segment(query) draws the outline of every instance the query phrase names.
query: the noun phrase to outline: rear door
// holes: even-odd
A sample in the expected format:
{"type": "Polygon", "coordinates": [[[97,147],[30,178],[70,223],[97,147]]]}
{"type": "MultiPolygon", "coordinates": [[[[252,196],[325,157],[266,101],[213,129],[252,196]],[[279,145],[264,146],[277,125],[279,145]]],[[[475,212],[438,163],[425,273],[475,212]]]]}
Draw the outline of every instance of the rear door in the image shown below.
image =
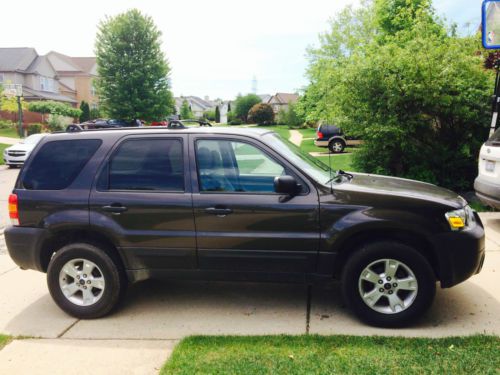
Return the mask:
{"type": "Polygon", "coordinates": [[[188,163],[187,136],[182,134],[164,136],[152,135],[130,136],[124,138],[116,145],[101,168],[90,198],[90,224],[97,230],[105,231],[114,237],[127,261],[127,267],[131,269],[191,269],[196,267],[196,257],[195,234],[190,185],[188,178],[188,163]]]}
{"type": "Polygon", "coordinates": [[[190,135],[193,190],[193,202],[197,234],[198,258],[200,269],[268,274],[283,273],[303,274],[315,271],[319,242],[319,229],[318,196],[315,188],[290,165],[264,144],[250,138],[233,136],[205,135],[190,135]],[[303,192],[288,201],[274,191],[274,177],[287,174],[294,175],[303,186],[303,192]]]}

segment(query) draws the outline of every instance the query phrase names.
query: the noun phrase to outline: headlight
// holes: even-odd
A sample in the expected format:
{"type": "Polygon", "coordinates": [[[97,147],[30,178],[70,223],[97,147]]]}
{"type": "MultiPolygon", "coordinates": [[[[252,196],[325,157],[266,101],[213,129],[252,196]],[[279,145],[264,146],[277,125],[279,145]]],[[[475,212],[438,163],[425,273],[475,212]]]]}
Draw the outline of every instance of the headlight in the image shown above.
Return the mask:
{"type": "Polygon", "coordinates": [[[467,205],[462,209],[451,211],[446,213],[445,216],[449,224],[452,231],[457,231],[471,228],[476,223],[475,218],[473,210],[467,205]]]}

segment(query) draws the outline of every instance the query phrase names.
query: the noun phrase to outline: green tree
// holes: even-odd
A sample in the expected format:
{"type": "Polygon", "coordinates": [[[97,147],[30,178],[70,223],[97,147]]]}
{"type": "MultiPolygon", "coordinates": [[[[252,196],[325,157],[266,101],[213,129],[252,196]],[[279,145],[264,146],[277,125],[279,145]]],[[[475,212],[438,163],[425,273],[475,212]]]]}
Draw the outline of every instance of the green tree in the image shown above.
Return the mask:
{"type": "Polygon", "coordinates": [[[89,115],[91,120],[97,119],[101,117],[101,112],[99,108],[98,107],[90,109],[89,115]]]}
{"type": "Polygon", "coordinates": [[[287,125],[291,128],[299,127],[303,125],[305,121],[304,117],[302,116],[302,112],[299,112],[297,108],[297,104],[293,103],[289,103],[287,109],[281,109],[278,114],[278,123],[282,125],[287,125]]]}
{"type": "Polygon", "coordinates": [[[82,101],[80,105],[81,114],[79,117],[79,122],[81,123],[90,120],[90,109],[89,105],[86,101],[82,101]]]}
{"type": "Polygon", "coordinates": [[[257,123],[259,125],[271,125],[274,121],[274,112],[272,108],[269,104],[262,103],[258,103],[253,106],[248,112],[248,121],[253,123],[257,123]]]}
{"type": "Polygon", "coordinates": [[[184,99],[181,106],[180,111],[180,115],[181,119],[193,119],[194,117],[194,115],[189,104],[187,100],[184,99]]]}
{"type": "Polygon", "coordinates": [[[483,57],[479,53],[479,39],[471,37],[458,37],[437,18],[429,2],[417,0],[404,1],[408,6],[392,7],[403,2],[391,0],[379,0],[374,3],[366,1],[360,9],[349,9],[332,21],[330,32],[323,35],[319,48],[309,51],[310,63],[308,74],[311,81],[299,106],[301,111],[311,118],[331,121],[341,126],[348,134],[362,136],[365,142],[361,150],[354,155],[356,167],[367,172],[393,175],[423,180],[457,190],[471,189],[477,170],[477,157],[480,145],[486,138],[490,113],[489,102],[492,84],[492,73],[483,68],[483,57]],[[349,34],[342,34],[340,30],[349,30],[349,34]],[[370,34],[363,34],[362,30],[369,30],[370,34]],[[408,13],[408,8],[417,10],[408,13]],[[386,13],[390,9],[396,13],[386,13]]]}
{"type": "Polygon", "coordinates": [[[247,94],[249,95],[242,96],[240,95],[236,98],[235,103],[234,113],[236,117],[240,119],[244,122],[247,122],[248,118],[248,113],[251,108],[256,104],[261,102],[261,98],[254,94],[247,94]]]}
{"type": "Polygon", "coordinates": [[[220,111],[219,106],[216,106],[215,111],[215,121],[216,123],[220,123],[221,121],[220,111]]]}
{"type": "Polygon", "coordinates": [[[170,68],[161,49],[161,33],[155,25],[151,17],[143,15],[140,11],[133,9],[114,17],[108,18],[101,22],[98,29],[95,46],[99,77],[96,81],[101,106],[110,117],[129,120],[138,119],[149,121],[164,118],[173,112],[174,101],[170,89],[169,78],[170,68]]]}

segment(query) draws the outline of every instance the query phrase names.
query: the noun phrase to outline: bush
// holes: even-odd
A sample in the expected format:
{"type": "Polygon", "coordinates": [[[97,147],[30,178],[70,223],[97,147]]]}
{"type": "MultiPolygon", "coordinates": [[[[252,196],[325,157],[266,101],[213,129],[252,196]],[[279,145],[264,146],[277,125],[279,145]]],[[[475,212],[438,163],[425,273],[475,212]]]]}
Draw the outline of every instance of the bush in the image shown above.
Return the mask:
{"type": "Polygon", "coordinates": [[[209,111],[205,111],[203,115],[203,118],[209,121],[215,121],[216,119],[216,114],[215,110],[207,110],[209,111]]]}
{"type": "Polygon", "coordinates": [[[260,97],[254,94],[249,94],[244,96],[238,96],[235,101],[235,106],[234,113],[236,117],[245,122],[248,122],[248,114],[251,108],[256,104],[260,103],[261,101],[260,97]]]}
{"type": "Polygon", "coordinates": [[[80,116],[82,112],[80,109],[72,107],[66,104],[60,102],[50,101],[37,101],[29,103],[28,107],[29,111],[45,114],[64,116],[75,118],[80,116]]]}
{"type": "Polygon", "coordinates": [[[237,118],[234,113],[234,112],[229,111],[227,114],[227,121],[229,125],[240,125],[243,123],[241,119],[237,118]]]}
{"type": "Polygon", "coordinates": [[[81,114],[79,117],[79,122],[82,123],[90,120],[90,107],[88,103],[84,101],[82,101],[80,105],[81,114]]]}
{"type": "Polygon", "coordinates": [[[274,120],[274,112],[272,108],[269,104],[260,103],[255,105],[249,110],[248,115],[248,121],[257,123],[259,125],[269,125],[273,124],[274,120]]]}
{"type": "Polygon", "coordinates": [[[0,120],[0,129],[8,129],[16,127],[16,124],[11,121],[7,120],[0,120]]]}
{"type": "Polygon", "coordinates": [[[44,128],[42,124],[36,123],[32,123],[34,124],[28,124],[26,128],[27,129],[27,133],[28,137],[30,135],[42,133],[43,129],[44,128]]]}
{"type": "Polygon", "coordinates": [[[65,125],[62,117],[58,115],[50,115],[48,122],[47,122],[49,130],[52,132],[64,130],[65,125]]]}
{"type": "Polygon", "coordinates": [[[297,128],[303,126],[305,122],[303,116],[299,115],[296,109],[296,105],[293,103],[289,103],[288,109],[281,109],[278,114],[277,123],[281,125],[287,125],[291,128],[297,128]]]}

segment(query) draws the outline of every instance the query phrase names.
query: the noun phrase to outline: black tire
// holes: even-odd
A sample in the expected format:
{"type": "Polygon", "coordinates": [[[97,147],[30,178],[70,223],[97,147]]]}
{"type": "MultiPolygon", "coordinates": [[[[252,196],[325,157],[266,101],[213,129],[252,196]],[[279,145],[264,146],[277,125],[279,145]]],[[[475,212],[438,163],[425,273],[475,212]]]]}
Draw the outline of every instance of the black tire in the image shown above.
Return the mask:
{"type": "Polygon", "coordinates": [[[65,246],[58,250],[52,258],[49,264],[47,272],[47,281],[49,290],[52,297],[56,303],[62,310],[75,317],[82,319],[92,319],[104,316],[112,311],[118,304],[126,291],[127,283],[124,271],[118,261],[113,259],[103,250],[94,245],[86,243],[74,243],[65,246]],[[105,281],[105,287],[99,300],[92,304],[87,306],[82,306],[72,302],[64,295],[61,289],[59,278],[61,270],[68,262],[76,259],[84,259],[94,263],[99,269],[105,281]]]}
{"type": "MultiPolygon", "coordinates": [[[[424,256],[412,247],[393,241],[381,241],[363,245],[347,260],[342,273],[342,291],[346,303],[359,318],[368,324],[383,327],[402,327],[414,323],[431,305],[435,295],[436,287],[436,278],[433,270],[424,256]],[[413,273],[419,285],[412,303],[404,310],[397,312],[387,313],[376,311],[363,300],[359,286],[361,274],[366,267],[380,259],[393,259],[405,264],[413,273]]],[[[389,304],[389,296],[384,296],[380,302],[389,304]]],[[[396,291],[396,293],[410,293],[408,291],[396,291]]],[[[372,284],[377,288],[384,285],[372,284]]]]}
{"type": "Polygon", "coordinates": [[[346,146],[345,142],[343,140],[339,139],[333,139],[335,140],[330,141],[328,146],[329,150],[333,153],[342,153],[344,150],[346,146]]]}

